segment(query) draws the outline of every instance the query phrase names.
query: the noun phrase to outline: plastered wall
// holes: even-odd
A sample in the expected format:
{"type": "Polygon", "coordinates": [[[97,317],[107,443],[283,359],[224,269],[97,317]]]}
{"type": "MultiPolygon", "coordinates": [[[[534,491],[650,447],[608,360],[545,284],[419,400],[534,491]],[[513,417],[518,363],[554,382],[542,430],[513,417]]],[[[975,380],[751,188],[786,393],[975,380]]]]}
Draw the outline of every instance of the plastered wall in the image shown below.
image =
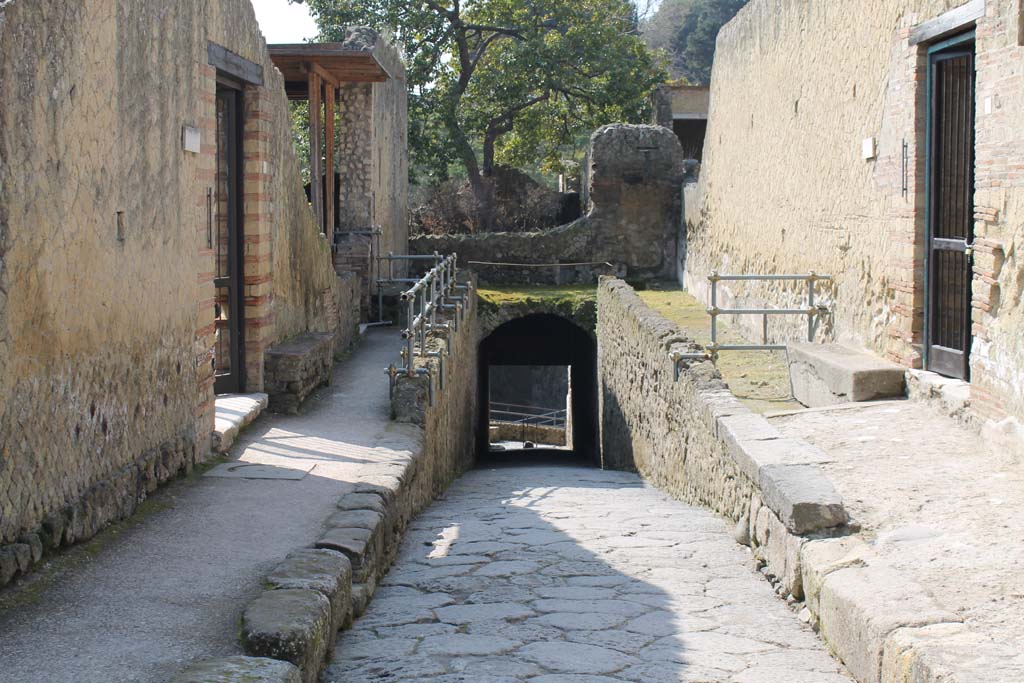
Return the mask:
{"type": "Polygon", "coordinates": [[[350,290],[337,284],[327,242],[319,235],[305,199],[291,142],[282,79],[271,64],[249,0],[181,0],[171,3],[101,0],[13,0],[0,6],[0,511],[0,585],[10,578],[10,557],[22,572],[26,547],[33,562],[43,549],[89,537],[104,523],[129,513],[157,483],[207,458],[212,416],[213,253],[207,246],[206,188],[213,184],[215,70],[207,63],[210,40],[263,67],[264,86],[247,88],[245,95],[244,187],[246,348],[249,390],[260,390],[263,348],[307,328],[320,331],[344,317],[345,304],[329,297],[350,290]],[[200,127],[203,147],[197,155],[182,150],[182,125],[200,127]]]}
{"type": "MultiPolygon", "coordinates": [[[[920,366],[923,306],[925,47],[909,45],[910,28],[964,3],[960,0],[859,0],[855,3],[803,0],[752,0],[719,34],[713,74],[709,126],[698,190],[687,194],[687,206],[685,282],[690,291],[707,298],[709,272],[747,273],[816,272],[835,276],[818,299],[830,305],[834,314],[823,322],[819,338],[861,346],[908,366],[920,366]],[[866,138],[875,138],[876,157],[864,160],[861,146],[866,138]],[[904,194],[903,143],[907,143],[906,190],[904,194]]],[[[976,242],[973,293],[974,341],[971,359],[973,409],[983,416],[1024,415],[1024,346],[1020,342],[1024,311],[1024,265],[1018,255],[1024,245],[1024,173],[1024,141],[1018,122],[1024,107],[1019,0],[988,0],[984,18],[977,21],[976,242]]],[[[805,288],[794,285],[725,285],[720,305],[788,306],[803,305],[805,288]]],[[[798,338],[807,325],[803,320],[774,318],[769,330],[774,339],[798,338]]],[[[760,334],[760,319],[746,318],[751,332],[760,334]]]]}

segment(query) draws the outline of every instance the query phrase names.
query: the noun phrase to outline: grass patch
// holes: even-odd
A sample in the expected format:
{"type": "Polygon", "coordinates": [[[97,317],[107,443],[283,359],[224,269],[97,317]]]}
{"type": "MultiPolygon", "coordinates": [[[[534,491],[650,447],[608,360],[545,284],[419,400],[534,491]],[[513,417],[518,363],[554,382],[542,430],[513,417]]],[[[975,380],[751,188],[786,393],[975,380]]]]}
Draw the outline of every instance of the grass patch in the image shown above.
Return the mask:
{"type": "Polygon", "coordinates": [[[565,286],[532,286],[510,287],[482,287],[477,289],[478,295],[482,301],[496,307],[541,303],[579,305],[596,301],[596,286],[567,285],[565,286]]]}
{"type": "MultiPolygon", "coordinates": [[[[785,351],[721,351],[716,365],[735,396],[754,411],[761,413],[774,411],[799,409],[803,407],[792,397],[785,351]]],[[[677,324],[685,334],[701,345],[710,343],[710,319],[705,305],[683,290],[665,283],[636,293],[645,303],[667,319],[677,324]]],[[[718,339],[720,343],[750,343],[754,341],[745,337],[735,328],[720,320],[718,326],[718,339]]]]}

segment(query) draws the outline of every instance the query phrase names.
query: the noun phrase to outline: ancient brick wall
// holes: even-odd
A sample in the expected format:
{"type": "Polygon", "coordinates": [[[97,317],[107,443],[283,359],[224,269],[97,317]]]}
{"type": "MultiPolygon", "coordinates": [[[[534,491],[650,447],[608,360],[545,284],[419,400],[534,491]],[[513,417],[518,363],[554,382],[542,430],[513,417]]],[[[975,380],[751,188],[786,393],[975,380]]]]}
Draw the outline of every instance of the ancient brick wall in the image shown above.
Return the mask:
{"type": "Polygon", "coordinates": [[[15,0],[0,7],[0,259],[0,546],[22,539],[16,555],[42,538],[50,547],[87,538],[105,523],[129,513],[158,483],[206,458],[213,423],[214,255],[208,245],[207,190],[215,183],[215,70],[207,61],[211,41],[262,67],[264,84],[245,89],[243,200],[247,389],[261,389],[262,350],[275,341],[307,329],[327,331],[330,310],[344,310],[345,302],[327,301],[338,288],[327,242],[318,234],[303,193],[291,140],[281,76],[271,64],[249,0],[184,0],[172,3],[83,0],[15,0]],[[200,153],[183,151],[183,125],[201,128],[200,153]]]}
{"type": "MultiPolygon", "coordinates": [[[[835,312],[823,325],[818,338],[860,345],[908,366],[920,366],[923,321],[924,181],[926,45],[910,45],[910,28],[963,4],[963,0],[864,0],[853,3],[814,2],[807,0],[752,0],[719,34],[713,75],[710,121],[695,206],[687,206],[686,284],[692,292],[707,298],[707,272],[766,273],[817,271],[835,276],[821,297],[835,312]],[[876,157],[863,159],[862,140],[875,138],[876,157]],[[904,143],[907,157],[904,193],[904,143]]],[[[973,296],[975,338],[971,357],[973,408],[985,416],[1024,415],[1024,352],[1019,342],[1024,316],[1024,266],[1016,256],[1024,244],[1021,216],[1024,211],[1024,148],[1015,123],[1024,107],[1019,0],[990,0],[976,30],[977,89],[975,222],[977,239],[973,296]]],[[[794,306],[804,301],[803,288],[792,285],[729,285],[721,288],[724,304],[794,306]]],[[[774,318],[769,329],[774,339],[800,338],[803,320],[774,318]]],[[[748,318],[743,322],[760,328],[760,319],[748,318]]]]}

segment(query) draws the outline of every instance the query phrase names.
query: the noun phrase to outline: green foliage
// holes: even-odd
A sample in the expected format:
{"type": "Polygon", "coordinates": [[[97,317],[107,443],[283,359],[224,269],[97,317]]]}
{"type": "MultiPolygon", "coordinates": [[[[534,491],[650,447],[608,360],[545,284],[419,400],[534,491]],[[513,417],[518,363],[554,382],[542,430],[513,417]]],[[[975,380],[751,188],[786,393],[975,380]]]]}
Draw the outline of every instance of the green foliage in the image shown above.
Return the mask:
{"type": "Polygon", "coordinates": [[[421,182],[436,183],[451,177],[453,168],[460,167],[477,189],[481,177],[490,176],[496,163],[556,170],[566,145],[572,146],[580,133],[612,121],[639,122],[647,118],[651,90],[666,77],[638,35],[636,13],[628,0],[307,0],[326,40],[341,40],[347,25],[367,25],[378,30],[391,29],[404,49],[410,98],[410,141],[413,171],[421,182]]]}
{"type": "Polygon", "coordinates": [[[644,40],[652,49],[664,51],[667,56],[673,77],[680,78],[691,84],[709,84],[717,34],[721,27],[731,19],[749,0],[664,0],[650,20],[645,23],[643,33],[644,40]]]}

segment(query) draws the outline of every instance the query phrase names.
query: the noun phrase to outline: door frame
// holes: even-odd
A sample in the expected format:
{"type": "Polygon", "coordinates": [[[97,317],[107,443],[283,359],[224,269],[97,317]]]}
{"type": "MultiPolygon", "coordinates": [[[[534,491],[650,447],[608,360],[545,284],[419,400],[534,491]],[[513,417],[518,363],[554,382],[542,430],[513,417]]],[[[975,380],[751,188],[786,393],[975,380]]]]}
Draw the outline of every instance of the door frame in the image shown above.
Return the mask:
{"type": "Polygon", "coordinates": [[[229,93],[231,104],[229,111],[227,163],[229,167],[228,236],[228,278],[217,278],[215,260],[214,291],[223,286],[219,281],[228,280],[229,298],[228,302],[230,343],[229,358],[230,373],[214,375],[214,394],[237,393],[245,390],[245,350],[244,339],[245,319],[244,296],[244,268],[243,247],[244,243],[243,164],[244,118],[244,85],[232,78],[218,72],[216,83],[216,97],[220,98],[223,93],[229,93]]]}
{"type": "MultiPolygon", "coordinates": [[[[933,211],[932,206],[934,175],[933,168],[934,154],[933,143],[935,120],[933,83],[935,54],[969,43],[973,44],[970,51],[976,75],[976,52],[973,46],[975,39],[975,30],[971,29],[929,45],[926,52],[926,91],[925,100],[926,118],[925,141],[925,175],[924,180],[925,200],[923,304],[922,367],[927,370],[932,370],[931,348],[934,286],[932,278],[932,227],[933,211]]],[[[964,352],[963,380],[968,380],[970,371],[970,357],[973,338],[970,327],[970,291],[968,291],[968,307],[965,333],[967,337],[964,352]]],[[[977,87],[975,79],[973,107],[975,111],[972,123],[975,128],[971,135],[976,135],[976,105],[977,87]]],[[[972,151],[971,174],[971,195],[974,196],[974,155],[972,151]]],[[[968,287],[973,286],[969,277],[968,287]]],[[[973,214],[973,200],[971,209],[973,214]]]]}

